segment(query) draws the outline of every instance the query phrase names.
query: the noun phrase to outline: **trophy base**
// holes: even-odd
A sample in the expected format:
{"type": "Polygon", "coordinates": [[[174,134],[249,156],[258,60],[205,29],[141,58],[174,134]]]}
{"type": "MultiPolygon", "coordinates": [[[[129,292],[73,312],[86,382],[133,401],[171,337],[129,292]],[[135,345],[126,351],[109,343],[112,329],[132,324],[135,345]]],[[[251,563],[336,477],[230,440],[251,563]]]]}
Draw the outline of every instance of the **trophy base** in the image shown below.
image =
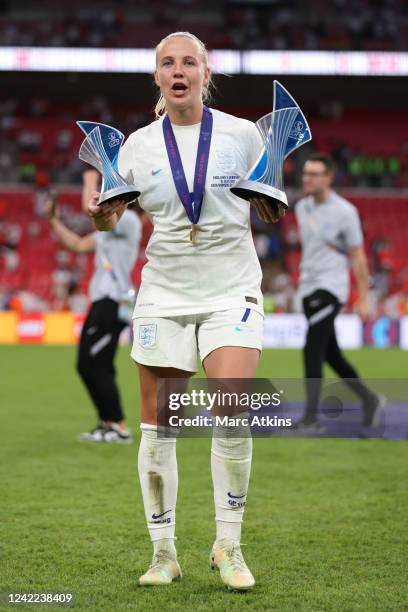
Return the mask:
{"type": "Polygon", "coordinates": [[[266,199],[272,203],[280,203],[286,208],[288,208],[288,203],[286,193],[272,186],[254,181],[242,179],[237,182],[235,186],[231,187],[230,190],[233,194],[246,200],[250,200],[252,198],[261,197],[266,199]]]}
{"type": "Polygon", "coordinates": [[[98,206],[102,204],[108,203],[114,200],[123,200],[128,203],[137,199],[140,194],[140,191],[136,190],[134,186],[128,185],[129,186],[124,185],[111,189],[101,193],[98,203],[98,206]]]}

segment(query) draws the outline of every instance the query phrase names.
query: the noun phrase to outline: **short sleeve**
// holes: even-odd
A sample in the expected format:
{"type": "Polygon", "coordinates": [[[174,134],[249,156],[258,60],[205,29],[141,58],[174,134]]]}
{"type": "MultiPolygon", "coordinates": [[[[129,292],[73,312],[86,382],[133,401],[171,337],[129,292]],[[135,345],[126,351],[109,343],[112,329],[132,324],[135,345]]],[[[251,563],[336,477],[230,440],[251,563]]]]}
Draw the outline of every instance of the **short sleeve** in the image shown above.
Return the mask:
{"type": "Polygon", "coordinates": [[[134,184],[134,176],[133,143],[132,145],[133,137],[133,133],[125,142],[121,148],[119,152],[118,162],[118,166],[119,174],[126,180],[128,184],[134,184]]]}
{"type": "Polygon", "coordinates": [[[247,132],[248,154],[248,170],[254,165],[258,158],[262,150],[263,146],[263,142],[260,134],[255,124],[249,121],[247,123],[247,132]]]}
{"type": "Polygon", "coordinates": [[[354,207],[350,207],[345,216],[344,223],[343,233],[347,247],[347,248],[351,248],[363,245],[363,235],[359,215],[357,211],[354,207]]]}

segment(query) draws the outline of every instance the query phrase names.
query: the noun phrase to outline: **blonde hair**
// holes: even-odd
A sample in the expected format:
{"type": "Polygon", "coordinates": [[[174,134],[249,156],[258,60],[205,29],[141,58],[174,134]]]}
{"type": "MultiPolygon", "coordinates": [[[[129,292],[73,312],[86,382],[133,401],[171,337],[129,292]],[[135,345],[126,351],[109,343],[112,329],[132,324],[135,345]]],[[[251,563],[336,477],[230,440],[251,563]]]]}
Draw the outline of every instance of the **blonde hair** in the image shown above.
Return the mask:
{"type": "MultiPolygon", "coordinates": [[[[162,46],[169,40],[175,37],[184,37],[189,39],[197,45],[201,60],[205,68],[209,68],[208,52],[204,43],[200,39],[190,32],[175,32],[170,34],[161,40],[156,47],[156,66],[157,64],[157,56],[162,46]]],[[[166,102],[164,97],[160,91],[159,97],[154,109],[156,118],[158,118],[166,112],[166,102]]],[[[203,84],[202,93],[202,102],[208,102],[211,100],[211,91],[214,87],[214,85],[211,76],[207,84],[203,84]]]]}

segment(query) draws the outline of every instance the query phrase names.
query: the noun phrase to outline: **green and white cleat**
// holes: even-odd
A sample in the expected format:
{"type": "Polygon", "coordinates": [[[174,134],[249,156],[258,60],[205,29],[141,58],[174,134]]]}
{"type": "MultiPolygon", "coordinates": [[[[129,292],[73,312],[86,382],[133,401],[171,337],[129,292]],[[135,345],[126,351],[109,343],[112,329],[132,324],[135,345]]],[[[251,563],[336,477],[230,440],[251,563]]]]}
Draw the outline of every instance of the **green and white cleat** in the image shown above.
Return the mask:
{"type": "Polygon", "coordinates": [[[160,550],[153,555],[152,562],[147,572],[139,578],[139,586],[158,586],[171,584],[173,580],[181,579],[182,575],[181,569],[176,559],[173,558],[167,550],[160,550]]]}
{"type": "Polygon", "coordinates": [[[234,540],[226,539],[215,541],[210,556],[210,565],[212,570],[218,567],[222,581],[231,590],[246,591],[252,589],[255,584],[254,578],[243,558],[239,542],[234,540]]]}

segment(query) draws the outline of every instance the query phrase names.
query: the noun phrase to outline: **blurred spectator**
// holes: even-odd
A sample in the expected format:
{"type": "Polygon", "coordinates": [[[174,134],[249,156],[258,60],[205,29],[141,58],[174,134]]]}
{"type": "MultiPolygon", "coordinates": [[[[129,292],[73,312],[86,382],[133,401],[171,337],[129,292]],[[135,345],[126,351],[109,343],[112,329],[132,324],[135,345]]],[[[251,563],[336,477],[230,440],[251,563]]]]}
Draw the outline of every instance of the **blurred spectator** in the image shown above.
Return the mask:
{"type": "Polygon", "coordinates": [[[38,222],[39,221],[32,221],[28,224],[27,228],[27,232],[28,236],[32,239],[37,238],[40,232],[40,226],[38,222]]]}
{"type": "Polygon", "coordinates": [[[19,290],[13,294],[13,296],[10,302],[10,310],[14,310],[18,312],[43,312],[49,309],[48,305],[45,301],[35,294],[29,291],[25,290],[19,290]]]}
{"type": "MultiPolygon", "coordinates": [[[[221,33],[227,46],[243,49],[259,48],[276,49],[345,50],[406,50],[408,46],[405,34],[405,6],[403,2],[384,0],[354,0],[350,3],[339,0],[294,2],[285,4],[260,2],[240,3],[222,0],[207,2],[204,11],[189,3],[190,17],[184,20],[181,29],[194,31],[211,23],[213,27],[207,33],[209,48],[218,48],[221,33]]],[[[47,19],[27,19],[22,10],[8,10],[8,18],[0,32],[0,45],[44,45],[45,40],[49,46],[90,47],[132,47],[137,40],[142,48],[151,45],[152,34],[145,32],[147,22],[158,28],[154,37],[158,40],[178,23],[180,14],[186,8],[186,3],[180,0],[156,0],[148,4],[135,3],[131,0],[122,0],[119,9],[113,1],[104,4],[96,11],[83,5],[77,9],[75,19],[71,17],[65,18],[63,10],[56,11],[49,5],[47,19]]],[[[61,7],[67,15],[72,6],[66,0],[61,7]]],[[[42,11],[47,11],[47,6],[42,6],[42,11]]]]}
{"type": "Polygon", "coordinates": [[[25,163],[23,163],[19,168],[19,180],[23,183],[33,183],[35,178],[36,171],[36,167],[33,163],[29,162],[25,163]]]}
{"type": "Polygon", "coordinates": [[[390,295],[385,298],[383,304],[382,311],[385,316],[392,318],[398,318],[402,316],[408,315],[408,274],[406,274],[402,281],[401,285],[398,290],[394,292],[390,295]]]}
{"type": "MultiPolygon", "coordinates": [[[[81,141],[81,134],[74,127],[75,118],[82,115],[103,123],[114,125],[127,134],[146,125],[149,119],[145,109],[115,106],[103,96],[99,95],[88,99],[69,109],[60,105],[51,105],[41,98],[30,100],[37,107],[27,116],[27,110],[13,99],[0,100],[0,110],[4,109],[7,118],[0,120],[0,183],[20,182],[28,184],[36,183],[38,188],[47,188],[50,181],[57,183],[81,183],[82,163],[78,158],[78,151],[81,141]],[[51,118],[41,116],[52,109],[53,114],[51,118]],[[31,117],[32,112],[36,116],[35,120],[31,117]]],[[[353,119],[353,110],[350,119],[338,100],[329,99],[321,102],[317,117],[309,116],[314,140],[291,155],[284,163],[284,181],[286,188],[296,185],[305,160],[313,151],[315,147],[331,152],[337,163],[338,169],[336,184],[340,186],[373,187],[401,187],[408,184],[408,133],[402,117],[398,134],[384,128],[376,139],[363,138],[358,128],[368,135],[377,128],[380,118],[367,116],[358,123],[353,119]]],[[[256,112],[250,111],[252,121],[260,117],[256,112]]]]}
{"type": "Polygon", "coordinates": [[[383,156],[379,155],[375,155],[356,154],[352,152],[348,152],[348,158],[346,162],[346,167],[348,172],[351,176],[353,185],[358,186],[367,186],[372,187],[391,186],[401,171],[401,161],[397,155],[383,156]]]}
{"type": "Polygon", "coordinates": [[[17,292],[13,292],[9,297],[6,309],[18,313],[20,313],[24,311],[24,307],[22,299],[21,300],[17,292]]]}
{"type": "Polygon", "coordinates": [[[54,305],[57,310],[66,308],[69,289],[73,281],[73,276],[71,271],[67,264],[61,262],[52,274],[52,291],[55,302],[54,305]]]}
{"type": "Polygon", "coordinates": [[[5,234],[6,234],[5,239],[5,244],[9,249],[13,249],[17,248],[21,238],[22,233],[22,229],[19,223],[7,223],[5,234]]]}
{"type": "Polygon", "coordinates": [[[47,116],[49,109],[49,101],[45,98],[37,97],[30,99],[29,110],[31,117],[38,119],[44,118],[47,116]]]}
{"type": "Polygon", "coordinates": [[[76,314],[82,314],[86,313],[89,305],[88,297],[83,292],[78,284],[72,284],[69,288],[68,292],[68,296],[67,303],[70,311],[76,314]]]}
{"type": "Polygon", "coordinates": [[[38,132],[30,130],[23,128],[18,135],[17,141],[20,151],[25,152],[35,153],[39,151],[42,141],[42,135],[38,132]]]}
{"type": "Polygon", "coordinates": [[[3,255],[5,264],[5,270],[8,272],[15,272],[19,265],[20,258],[18,252],[12,249],[4,248],[0,253],[3,255]]]}
{"type": "Polygon", "coordinates": [[[290,276],[282,271],[274,276],[271,288],[272,289],[271,294],[275,304],[275,312],[293,312],[293,300],[296,292],[294,287],[291,284],[290,276]]]}
{"type": "Polygon", "coordinates": [[[37,189],[34,193],[34,211],[38,218],[43,216],[47,201],[49,197],[49,192],[45,189],[37,189]]]}
{"type": "Polygon", "coordinates": [[[13,157],[11,153],[3,150],[0,154],[0,182],[4,182],[4,183],[17,181],[18,175],[15,169],[13,157]]]}
{"type": "Polygon", "coordinates": [[[56,150],[59,152],[67,151],[71,147],[72,139],[72,131],[66,128],[61,128],[58,133],[56,140],[56,150]]]}

